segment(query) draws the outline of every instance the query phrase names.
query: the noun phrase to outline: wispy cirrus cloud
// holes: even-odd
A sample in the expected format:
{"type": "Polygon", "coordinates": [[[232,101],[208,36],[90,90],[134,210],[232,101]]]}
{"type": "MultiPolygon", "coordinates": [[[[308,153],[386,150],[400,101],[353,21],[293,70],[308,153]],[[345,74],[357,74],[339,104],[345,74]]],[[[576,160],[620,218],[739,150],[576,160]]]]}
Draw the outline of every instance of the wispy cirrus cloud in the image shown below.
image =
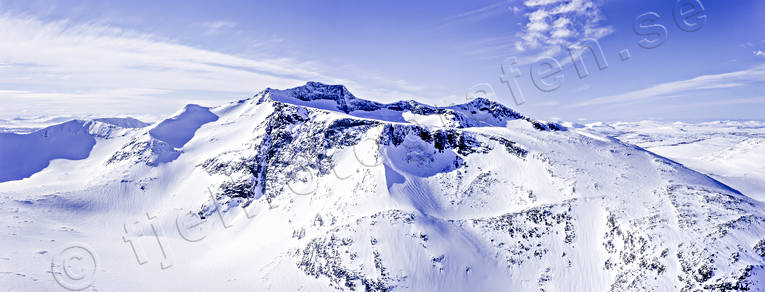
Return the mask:
{"type": "Polygon", "coordinates": [[[718,106],[737,105],[748,104],[761,104],[765,103],[765,97],[752,97],[748,98],[736,98],[720,100],[701,102],[694,103],[689,106],[701,107],[718,106]]]}
{"type": "Polygon", "coordinates": [[[488,5],[471,10],[446,18],[441,25],[441,27],[447,26],[453,24],[463,22],[473,22],[482,20],[499,15],[503,14],[508,12],[509,7],[507,1],[502,1],[494,3],[488,5]]]}
{"type": "Polygon", "coordinates": [[[595,106],[600,105],[620,103],[629,103],[644,100],[675,96],[691,93],[695,91],[713,89],[733,88],[750,86],[755,83],[765,83],[765,66],[758,66],[749,69],[725,73],[699,76],[691,79],[662,83],[643,89],[616,95],[606,96],[583,101],[572,105],[574,107],[595,106]]]}
{"type": "MultiPolygon", "coordinates": [[[[230,99],[248,96],[266,87],[285,88],[301,85],[309,80],[346,84],[362,97],[366,93],[416,95],[407,90],[419,87],[380,77],[363,87],[358,81],[327,75],[320,63],[284,57],[243,57],[171,42],[162,37],[110,26],[88,23],[76,23],[70,20],[45,21],[33,16],[6,14],[0,14],[0,75],[0,115],[9,116],[28,114],[60,114],[75,111],[109,113],[150,111],[171,113],[181,105],[190,102],[222,103],[230,99]]],[[[210,28],[222,29],[236,27],[234,23],[209,23],[210,28]]]]}
{"type": "Polygon", "coordinates": [[[227,30],[233,29],[237,27],[237,24],[235,22],[223,20],[217,20],[219,21],[215,21],[205,22],[201,24],[205,29],[205,33],[212,34],[217,33],[222,31],[227,30]]]}

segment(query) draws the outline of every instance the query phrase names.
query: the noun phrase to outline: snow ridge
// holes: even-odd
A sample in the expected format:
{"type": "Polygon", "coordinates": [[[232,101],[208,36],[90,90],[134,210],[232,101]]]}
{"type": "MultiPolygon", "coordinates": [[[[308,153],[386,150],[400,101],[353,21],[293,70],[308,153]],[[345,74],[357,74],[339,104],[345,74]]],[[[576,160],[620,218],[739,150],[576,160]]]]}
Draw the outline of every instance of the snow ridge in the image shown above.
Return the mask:
{"type": "Polygon", "coordinates": [[[556,123],[542,123],[526,117],[499,103],[482,98],[477,98],[464,104],[438,107],[425,104],[412,100],[387,104],[356,98],[344,85],[328,85],[317,82],[309,82],[302,86],[285,90],[268,89],[256,95],[259,104],[268,101],[275,101],[333,111],[337,111],[359,117],[376,119],[397,122],[407,122],[402,115],[405,111],[417,115],[426,116],[437,115],[446,120],[442,122],[442,127],[449,122],[460,128],[486,126],[503,126],[509,120],[522,119],[531,123],[540,130],[562,130],[566,128],[556,123]]]}

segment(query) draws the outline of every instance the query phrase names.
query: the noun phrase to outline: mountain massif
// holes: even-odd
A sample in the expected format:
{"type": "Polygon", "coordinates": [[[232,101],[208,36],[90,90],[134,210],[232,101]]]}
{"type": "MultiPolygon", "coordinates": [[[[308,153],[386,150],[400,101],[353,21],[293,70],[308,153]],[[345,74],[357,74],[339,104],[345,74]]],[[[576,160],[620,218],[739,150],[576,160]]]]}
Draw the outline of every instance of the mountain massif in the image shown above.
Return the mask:
{"type": "Polygon", "coordinates": [[[765,205],[716,180],[642,148],[577,127],[535,120],[493,101],[478,98],[462,105],[436,107],[413,101],[384,104],[357,98],[343,86],[310,82],[303,86],[285,90],[268,89],[250,98],[211,108],[190,104],[171,117],[151,125],[130,119],[76,120],[25,134],[0,133],[0,218],[4,218],[0,246],[10,248],[0,254],[0,286],[13,290],[51,290],[62,282],[55,255],[74,242],[86,245],[96,259],[88,289],[100,291],[178,289],[186,290],[313,291],[634,291],[765,290],[765,205]]]}

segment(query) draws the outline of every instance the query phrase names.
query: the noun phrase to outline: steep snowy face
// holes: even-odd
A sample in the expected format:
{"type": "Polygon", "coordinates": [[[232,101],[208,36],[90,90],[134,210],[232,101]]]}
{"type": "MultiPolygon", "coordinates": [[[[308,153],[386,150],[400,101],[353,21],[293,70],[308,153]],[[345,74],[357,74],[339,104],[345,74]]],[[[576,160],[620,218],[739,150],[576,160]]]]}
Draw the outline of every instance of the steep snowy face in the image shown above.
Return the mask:
{"type": "MultiPolygon", "coordinates": [[[[80,187],[57,185],[55,168],[11,184],[0,184],[0,193],[8,202],[1,215],[29,217],[35,222],[35,234],[55,234],[58,243],[70,239],[91,243],[95,252],[101,254],[95,289],[210,289],[306,291],[628,291],[765,290],[765,218],[762,204],[706,176],[633,145],[525,117],[501,105],[483,99],[442,108],[411,101],[383,104],[356,98],[343,86],[310,82],[304,86],[286,90],[265,90],[256,97],[205,110],[186,127],[182,144],[151,132],[161,126],[137,130],[124,139],[98,140],[103,150],[66,168],[98,174],[80,187]],[[155,249],[158,241],[162,249],[145,266],[135,262],[148,259],[147,254],[133,255],[133,243],[155,249]],[[134,215],[172,231],[146,238],[154,228],[135,224],[134,215]],[[46,226],[50,214],[75,214],[79,216],[56,216],[62,221],[46,226]],[[62,233],[59,225],[70,226],[77,232],[62,233]],[[66,208],[72,200],[86,207],[66,208]]],[[[50,267],[49,258],[25,256],[36,252],[19,242],[21,252],[8,256],[10,264],[26,267],[24,273],[40,281],[18,279],[2,286],[47,288],[55,284],[45,271],[35,271],[32,264],[50,267]]],[[[41,242],[38,237],[18,231],[27,242],[41,242]]],[[[44,241],[45,249],[58,250],[57,244],[44,241]]],[[[173,121],[186,120],[181,112],[173,121]]]]}
{"type": "Polygon", "coordinates": [[[108,165],[118,164],[125,165],[143,163],[149,166],[155,166],[173,161],[179,157],[182,152],[182,148],[192,139],[199,128],[205,124],[219,120],[218,116],[211,112],[209,108],[191,104],[184,107],[182,111],[171,117],[162,121],[147,131],[135,137],[119,151],[112,156],[106,163],[108,165]]]}
{"type": "Polygon", "coordinates": [[[195,105],[187,105],[182,113],[169,119],[163,121],[149,131],[151,137],[165,142],[174,147],[179,148],[183,147],[186,143],[192,139],[196,131],[203,125],[217,120],[218,116],[212,113],[208,108],[195,105]]]}
{"type": "Polygon", "coordinates": [[[133,129],[147,126],[148,125],[132,118],[112,118],[108,119],[96,119],[89,121],[75,120],[44,128],[28,134],[0,133],[0,182],[23,179],[28,177],[40,171],[48,166],[50,161],[54,159],[62,159],[79,160],[87,158],[95,145],[97,138],[108,139],[114,136],[123,135],[133,129]]]}
{"type": "MultiPolygon", "coordinates": [[[[308,82],[306,85],[292,89],[284,90],[267,89],[266,91],[270,98],[274,100],[289,102],[295,104],[305,104],[317,108],[342,111],[346,113],[355,110],[356,106],[351,107],[350,103],[362,104],[359,106],[371,105],[375,103],[364,101],[359,102],[343,85],[327,85],[316,82],[308,82]]],[[[263,98],[266,97],[264,93],[263,98]]]]}

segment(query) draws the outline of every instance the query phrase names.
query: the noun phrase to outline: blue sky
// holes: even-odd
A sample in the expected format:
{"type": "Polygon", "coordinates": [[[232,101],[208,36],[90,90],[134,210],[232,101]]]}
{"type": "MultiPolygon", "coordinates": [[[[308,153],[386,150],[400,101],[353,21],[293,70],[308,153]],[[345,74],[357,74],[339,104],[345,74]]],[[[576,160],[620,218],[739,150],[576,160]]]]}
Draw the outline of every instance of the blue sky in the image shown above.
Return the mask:
{"type": "Polygon", "coordinates": [[[765,2],[756,0],[717,1],[698,0],[704,7],[705,22],[696,32],[683,31],[672,16],[676,1],[571,0],[449,1],[86,1],[0,1],[0,118],[27,117],[41,115],[159,115],[173,113],[187,103],[215,105],[250,96],[266,87],[279,88],[298,86],[309,80],[344,84],[359,97],[386,102],[411,98],[439,105],[464,102],[471,89],[491,87],[492,98],[529,115],[543,119],[584,120],[631,120],[654,119],[676,120],[765,119],[765,2]],[[566,49],[584,39],[598,40],[609,67],[601,71],[587,52],[584,58],[590,76],[579,78],[566,49]],[[558,88],[545,93],[536,88],[531,78],[530,66],[542,57],[552,57],[561,64],[563,78],[558,88]],[[518,106],[505,83],[501,82],[501,65],[514,56],[521,76],[517,80],[526,102],[518,106]],[[637,16],[654,11],[659,20],[644,23],[664,26],[667,35],[638,35],[632,28],[637,16]],[[637,42],[644,38],[664,40],[654,49],[642,49],[637,42]],[[618,52],[628,48],[631,57],[622,62],[618,52]]]}

